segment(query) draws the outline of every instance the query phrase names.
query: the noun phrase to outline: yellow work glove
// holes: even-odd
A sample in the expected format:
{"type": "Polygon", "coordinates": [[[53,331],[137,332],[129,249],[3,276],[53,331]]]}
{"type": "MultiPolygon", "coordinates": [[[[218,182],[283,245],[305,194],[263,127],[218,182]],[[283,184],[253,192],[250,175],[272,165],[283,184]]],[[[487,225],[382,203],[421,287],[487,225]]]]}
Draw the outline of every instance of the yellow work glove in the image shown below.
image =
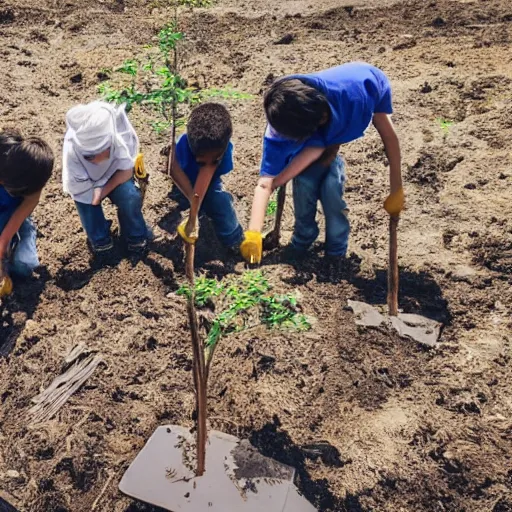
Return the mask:
{"type": "Polygon", "coordinates": [[[182,239],[186,242],[190,244],[195,244],[195,243],[199,237],[199,222],[198,220],[193,233],[187,234],[186,230],[189,219],[188,215],[184,220],[178,227],[178,232],[182,239]]]}
{"type": "Polygon", "coordinates": [[[390,216],[398,216],[404,207],[405,203],[404,191],[402,187],[397,191],[389,195],[386,199],[384,203],[384,208],[390,216]]]}
{"type": "Polygon", "coordinates": [[[135,160],[134,169],[135,175],[137,179],[139,179],[143,180],[147,178],[147,174],[144,163],[143,155],[142,153],[138,153],[135,160]]]}
{"type": "Polygon", "coordinates": [[[253,264],[257,264],[261,263],[262,255],[262,247],[263,243],[262,236],[261,232],[249,231],[244,232],[244,240],[240,246],[240,251],[243,258],[249,263],[253,264]]]}
{"type": "Polygon", "coordinates": [[[11,294],[13,290],[13,284],[11,278],[7,276],[0,278],[0,298],[6,297],[7,296],[11,294]]]}

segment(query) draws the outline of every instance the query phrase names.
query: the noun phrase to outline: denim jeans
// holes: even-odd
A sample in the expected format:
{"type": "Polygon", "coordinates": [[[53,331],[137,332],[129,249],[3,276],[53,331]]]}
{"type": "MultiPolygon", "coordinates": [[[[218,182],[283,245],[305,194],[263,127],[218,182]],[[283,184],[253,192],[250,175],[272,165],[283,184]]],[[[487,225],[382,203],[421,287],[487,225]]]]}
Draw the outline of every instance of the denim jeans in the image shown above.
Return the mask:
{"type": "MultiPolygon", "coordinates": [[[[37,253],[36,242],[37,231],[35,225],[29,216],[23,223],[15,236],[12,243],[14,251],[8,264],[7,272],[24,276],[30,276],[35,268],[39,267],[39,261],[37,253]]],[[[14,212],[14,210],[0,212],[0,232],[3,230],[14,212]]]]}
{"type": "MultiPolygon", "coordinates": [[[[115,188],[108,197],[117,208],[118,217],[120,228],[120,234],[128,244],[137,244],[149,238],[149,232],[142,214],[142,197],[140,191],[136,186],[133,180],[129,180],[115,188]]],[[[99,247],[109,244],[111,239],[110,234],[110,224],[105,218],[102,205],[93,205],[82,203],[75,201],[82,225],[86,233],[93,250],[99,247]]]]}
{"type": "MultiPolygon", "coordinates": [[[[227,247],[234,247],[241,243],[243,239],[243,230],[238,220],[236,212],[234,208],[232,195],[223,188],[222,182],[220,180],[211,183],[201,205],[200,213],[205,214],[212,220],[215,232],[220,242],[227,247]]],[[[188,201],[182,193],[177,188],[172,192],[171,197],[178,202],[180,209],[186,209],[190,206],[188,201]]]]}
{"type": "Polygon", "coordinates": [[[299,250],[307,250],[319,236],[319,228],[316,220],[317,202],[321,202],[326,221],[326,254],[336,256],[344,256],[347,252],[350,227],[348,219],[346,215],[347,205],[343,198],[345,178],[345,166],[341,157],[337,156],[330,165],[326,167],[317,163],[312,165],[293,180],[293,195],[295,214],[295,225],[292,240],[292,246],[299,250]]]}

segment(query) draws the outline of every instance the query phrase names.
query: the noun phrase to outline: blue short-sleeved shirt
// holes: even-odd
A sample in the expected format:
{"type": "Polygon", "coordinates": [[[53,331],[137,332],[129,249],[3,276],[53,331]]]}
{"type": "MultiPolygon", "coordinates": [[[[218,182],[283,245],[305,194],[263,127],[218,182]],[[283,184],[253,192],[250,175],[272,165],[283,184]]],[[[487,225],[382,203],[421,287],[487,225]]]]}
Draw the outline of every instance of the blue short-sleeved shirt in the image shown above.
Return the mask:
{"type": "Polygon", "coordinates": [[[13,197],[6,191],[4,187],[0,185],[0,212],[13,211],[22,203],[24,197],[13,197]]]}
{"type": "Polygon", "coordinates": [[[367,63],[357,62],[335,67],[316,73],[286,77],[299,79],[321,92],[326,96],[330,106],[331,116],[329,124],[320,128],[310,139],[298,142],[282,137],[268,124],[263,143],[263,153],[260,171],[261,176],[276,177],[301,150],[307,147],[327,147],[332,145],[348,143],[363,136],[375,113],[392,114],[392,99],[390,81],[381,70],[367,63]]]}
{"type": "MultiPolygon", "coordinates": [[[[190,180],[192,185],[194,185],[199,173],[200,168],[196,161],[196,158],[193,154],[190,148],[187,135],[185,134],[181,136],[176,145],[176,158],[181,168],[190,180]]],[[[220,177],[232,171],[234,166],[233,163],[233,145],[230,141],[221,161],[218,166],[212,179],[211,184],[219,183],[220,177]]]]}

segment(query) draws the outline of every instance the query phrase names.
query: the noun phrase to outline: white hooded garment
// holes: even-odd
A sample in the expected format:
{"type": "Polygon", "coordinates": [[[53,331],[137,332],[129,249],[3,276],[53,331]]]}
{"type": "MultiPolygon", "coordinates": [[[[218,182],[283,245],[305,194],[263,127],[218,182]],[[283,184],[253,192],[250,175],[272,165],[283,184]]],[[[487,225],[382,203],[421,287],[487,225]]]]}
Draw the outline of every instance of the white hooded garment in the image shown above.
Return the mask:
{"type": "Polygon", "coordinates": [[[70,194],[75,201],[88,204],[92,203],[94,189],[103,187],[117,170],[132,169],[139,149],[139,141],[134,129],[127,117],[124,104],[118,107],[100,101],[96,101],[85,105],[79,105],[69,110],[66,116],[67,131],[65,135],[63,150],[63,169],[62,176],[64,192],[70,194]],[[110,147],[110,155],[108,159],[98,164],[87,161],[83,156],[96,155],[110,147]]]}

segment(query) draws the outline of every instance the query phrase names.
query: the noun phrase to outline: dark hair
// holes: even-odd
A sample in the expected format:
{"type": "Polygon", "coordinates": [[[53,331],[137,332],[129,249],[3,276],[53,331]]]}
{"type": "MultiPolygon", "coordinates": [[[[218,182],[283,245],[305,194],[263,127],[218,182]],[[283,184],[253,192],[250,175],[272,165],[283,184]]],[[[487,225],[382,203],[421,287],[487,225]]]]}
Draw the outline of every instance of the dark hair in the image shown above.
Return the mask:
{"type": "Polygon", "coordinates": [[[54,156],[52,150],[46,142],[37,137],[24,138],[19,131],[11,129],[0,131],[0,184],[13,195],[20,196],[30,195],[39,191],[45,186],[51,175],[54,163],[54,156]]]}
{"type": "Polygon", "coordinates": [[[232,135],[232,123],[230,115],[228,111],[223,105],[216,103],[204,103],[195,108],[191,113],[188,121],[187,130],[188,143],[192,152],[196,156],[208,151],[226,148],[232,135]]]}
{"type": "Polygon", "coordinates": [[[321,92],[298,79],[290,78],[284,78],[273,83],[264,96],[264,106],[268,122],[278,133],[286,137],[297,140],[309,137],[317,130],[325,115],[330,113],[328,100],[321,92]]]}

